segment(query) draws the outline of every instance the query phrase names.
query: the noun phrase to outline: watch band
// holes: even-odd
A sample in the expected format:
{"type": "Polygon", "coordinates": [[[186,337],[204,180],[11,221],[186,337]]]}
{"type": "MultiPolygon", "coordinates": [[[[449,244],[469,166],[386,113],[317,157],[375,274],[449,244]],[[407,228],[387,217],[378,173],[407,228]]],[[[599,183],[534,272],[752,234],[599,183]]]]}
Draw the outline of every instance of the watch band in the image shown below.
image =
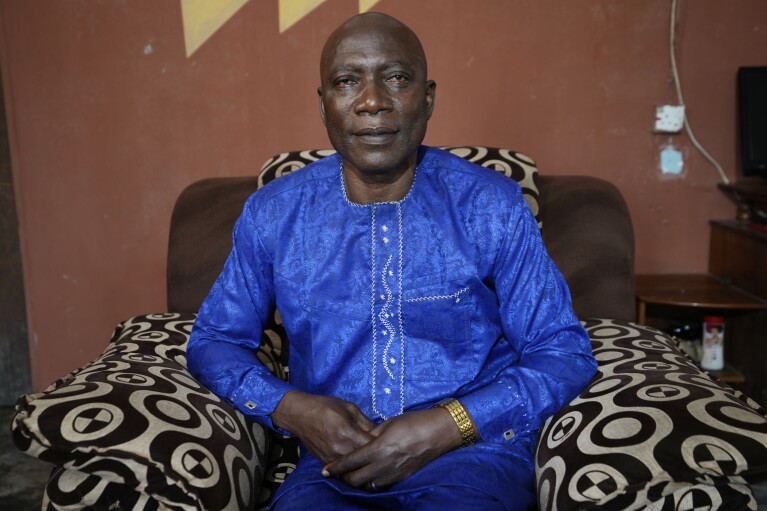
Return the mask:
{"type": "Polygon", "coordinates": [[[433,406],[445,408],[451,415],[456,424],[459,429],[462,439],[462,443],[461,447],[465,447],[473,445],[476,441],[474,425],[466,409],[458,400],[452,398],[433,406]]]}

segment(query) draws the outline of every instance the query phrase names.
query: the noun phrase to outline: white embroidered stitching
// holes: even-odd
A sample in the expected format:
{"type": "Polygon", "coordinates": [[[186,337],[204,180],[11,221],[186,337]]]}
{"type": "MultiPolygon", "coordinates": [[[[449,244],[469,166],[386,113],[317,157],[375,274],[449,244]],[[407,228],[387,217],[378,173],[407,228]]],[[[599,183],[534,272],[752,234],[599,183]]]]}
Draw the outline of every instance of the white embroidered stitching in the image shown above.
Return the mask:
{"type": "Polygon", "coordinates": [[[348,196],[345,182],[343,174],[343,161],[342,159],[339,165],[340,170],[339,177],[340,177],[343,195],[347,203],[355,207],[363,208],[377,204],[394,204],[398,205],[407,199],[411,194],[415,186],[415,182],[418,174],[418,167],[417,165],[414,171],[413,181],[410,189],[404,197],[398,201],[389,201],[373,202],[366,204],[359,204],[351,201],[348,196]]]}
{"type": "Polygon", "coordinates": [[[398,251],[398,321],[400,340],[400,403],[399,416],[404,412],[404,385],[405,363],[405,343],[402,314],[402,305],[403,287],[402,283],[403,267],[403,241],[402,218],[402,208],[400,203],[397,204],[398,226],[398,238],[399,242],[398,251]]]}
{"type": "MultiPolygon", "coordinates": [[[[371,211],[371,310],[373,365],[372,370],[372,382],[371,395],[373,411],[385,421],[389,418],[377,409],[376,391],[377,385],[377,329],[375,309],[376,295],[376,272],[375,268],[376,256],[375,252],[376,234],[376,221],[375,210],[376,204],[393,204],[397,206],[398,224],[398,297],[398,322],[400,342],[400,362],[399,366],[400,374],[400,406],[397,415],[401,415],[404,411],[405,340],[402,315],[403,291],[402,279],[403,267],[402,202],[408,198],[413,190],[418,172],[418,165],[415,169],[410,191],[399,201],[388,201],[375,203],[359,204],[352,202],[348,197],[343,174],[343,159],[339,166],[339,176],[341,183],[343,195],[347,203],[356,207],[370,207],[371,211]]],[[[387,329],[389,340],[383,354],[384,367],[390,376],[395,379],[386,356],[396,334],[388,321],[388,314],[382,310],[379,318],[387,329]]],[[[389,297],[381,297],[387,299],[384,308],[386,311],[390,305],[391,292],[386,281],[387,269],[391,258],[390,256],[382,275],[382,281],[389,297]]],[[[388,271],[388,275],[392,275],[392,271],[388,271]]]]}
{"type": "Polygon", "coordinates": [[[371,265],[372,269],[371,280],[371,311],[372,333],[372,344],[373,358],[372,377],[371,394],[373,411],[385,420],[387,418],[377,409],[376,396],[377,371],[376,369],[377,337],[376,333],[377,327],[376,323],[375,306],[376,293],[375,286],[376,279],[375,270],[375,264],[376,260],[375,255],[375,206],[371,206],[371,265]]]}
{"type": "Polygon", "coordinates": [[[464,293],[468,291],[468,286],[458,291],[449,295],[436,295],[410,298],[405,300],[407,303],[414,302],[428,301],[448,299],[454,299],[459,300],[459,296],[464,293]]]}
{"type": "Polygon", "coordinates": [[[383,325],[388,333],[388,339],[381,358],[385,369],[388,375],[393,379],[396,379],[389,366],[388,353],[395,337],[395,328],[388,319],[388,316],[392,299],[392,293],[386,278],[390,264],[391,264],[392,257],[390,254],[383,269],[382,276],[382,283],[386,292],[386,301],[378,316],[383,325]]]}

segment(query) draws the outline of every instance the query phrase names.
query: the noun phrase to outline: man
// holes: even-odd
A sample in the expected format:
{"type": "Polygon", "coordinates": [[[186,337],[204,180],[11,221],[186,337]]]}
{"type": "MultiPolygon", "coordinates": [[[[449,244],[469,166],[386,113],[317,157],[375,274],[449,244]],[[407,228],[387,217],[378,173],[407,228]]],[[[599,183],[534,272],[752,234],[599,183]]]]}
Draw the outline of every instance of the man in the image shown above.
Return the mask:
{"type": "Polygon", "coordinates": [[[201,309],[188,348],[188,367],[202,382],[253,420],[298,437],[303,447],[300,463],[275,496],[274,509],[477,509],[527,509],[535,506],[532,453],[538,427],[586,385],[596,370],[587,335],[572,312],[566,284],[545,251],[536,224],[514,181],[439,150],[421,146],[434,105],[436,84],[427,78],[426,58],[417,36],[399,21],[377,12],[352,17],[329,37],[321,56],[320,112],[331,142],[338,153],[268,184],[249,199],[235,228],[232,254],[201,309]],[[276,378],[255,358],[263,327],[276,305],[290,340],[290,384],[276,378]]]}

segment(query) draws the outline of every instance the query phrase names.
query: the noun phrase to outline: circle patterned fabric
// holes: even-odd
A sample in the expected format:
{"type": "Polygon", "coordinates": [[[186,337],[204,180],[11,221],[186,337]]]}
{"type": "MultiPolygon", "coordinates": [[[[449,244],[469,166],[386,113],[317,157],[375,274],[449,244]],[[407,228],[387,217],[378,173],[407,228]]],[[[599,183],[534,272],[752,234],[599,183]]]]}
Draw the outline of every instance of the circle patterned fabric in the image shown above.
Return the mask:
{"type": "Polygon", "coordinates": [[[249,421],[195,380],[185,368],[185,347],[195,318],[194,314],[156,314],[136,317],[120,324],[105,352],[95,361],[59,380],[41,393],[21,397],[13,425],[14,440],[18,446],[32,455],[59,465],[46,489],[46,508],[65,509],[68,502],[85,502],[97,508],[153,509],[161,505],[162,509],[236,510],[253,508],[257,497],[255,489],[261,486],[269,439],[261,426],[249,421]]]}
{"type": "Polygon", "coordinates": [[[585,321],[599,367],[594,380],[577,398],[549,419],[539,435],[536,453],[536,470],[540,510],[583,509],[665,509],[681,511],[725,509],[758,509],[747,483],[767,479],[767,412],[754,402],[702,372],[671,338],[653,329],[629,323],[604,320],[585,321]]]}

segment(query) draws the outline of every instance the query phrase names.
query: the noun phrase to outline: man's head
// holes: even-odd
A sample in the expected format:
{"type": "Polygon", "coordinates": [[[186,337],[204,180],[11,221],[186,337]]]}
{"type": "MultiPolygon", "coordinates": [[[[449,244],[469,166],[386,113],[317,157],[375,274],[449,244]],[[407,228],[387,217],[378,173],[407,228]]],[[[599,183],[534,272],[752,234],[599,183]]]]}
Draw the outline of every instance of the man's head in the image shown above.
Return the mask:
{"type": "Polygon", "coordinates": [[[326,127],[331,144],[342,156],[346,165],[366,174],[400,173],[415,166],[419,146],[425,135],[427,123],[432,114],[436,84],[426,78],[427,66],[423,49],[415,33],[396,19],[380,13],[367,13],[353,17],[331,34],[323,48],[320,66],[321,83],[318,89],[322,120],[326,127]]]}

